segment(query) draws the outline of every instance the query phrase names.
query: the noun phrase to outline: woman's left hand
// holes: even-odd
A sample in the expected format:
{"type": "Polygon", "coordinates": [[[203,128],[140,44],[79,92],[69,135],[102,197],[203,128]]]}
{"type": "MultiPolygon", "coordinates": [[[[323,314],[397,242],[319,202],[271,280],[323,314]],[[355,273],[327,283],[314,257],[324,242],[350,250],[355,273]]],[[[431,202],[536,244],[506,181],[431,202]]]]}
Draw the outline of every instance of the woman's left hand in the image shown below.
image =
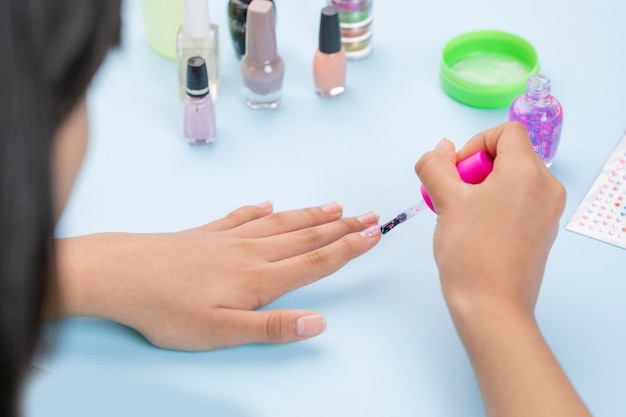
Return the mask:
{"type": "Polygon", "coordinates": [[[311,283],[338,270],[350,260],[371,249],[380,239],[377,213],[372,212],[356,217],[342,218],[342,208],[338,203],[273,214],[270,202],[237,209],[225,217],[197,228],[173,233],[141,234],[108,233],[58,240],[58,294],[56,304],[61,316],[91,316],[110,319],[135,328],[156,345],[167,348],[198,351],[254,343],[288,343],[306,339],[324,332],[326,322],[323,316],[316,312],[292,309],[274,310],[258,310],[286,293],[311,283]]]}

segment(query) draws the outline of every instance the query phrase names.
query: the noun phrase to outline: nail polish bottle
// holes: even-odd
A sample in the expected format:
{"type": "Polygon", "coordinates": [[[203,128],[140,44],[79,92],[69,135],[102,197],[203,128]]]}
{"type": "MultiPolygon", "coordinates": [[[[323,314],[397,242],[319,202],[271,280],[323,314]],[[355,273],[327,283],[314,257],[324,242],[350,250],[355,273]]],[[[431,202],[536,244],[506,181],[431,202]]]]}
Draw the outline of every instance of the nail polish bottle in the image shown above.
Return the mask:
{"type": "MultiPolygon", "coordinates": [[[[228,16],[230,33],[237,58],[240,59],[245,55],[246,49],[246,42],[245,38],[246,34],[247,10],[249,5],[252,0],[229,0],[228,5],[228,16]]],[[[276,7],[274,2],[274,13],[276,13],[276,7]]]]}
{"type": "Polygon", "coordinates": [[[563,118],[563,110],[559,101],[550,94],[550,79],[543,75],[533,75],[527,80],[526,93],[513,100],[509,110],[509,120],[520,122],[526,127],[534,149],[548,167],[552,165],[560,140],[563,118]]]}
{"type": "Polygon", "coordinates": [[[314,57],[313,68],[314,80],[317,92],[320,96],[327,97],[333,97],[345,92],[345,85],[347,66],[347,58],[341,42],[341,35],[339,23],[339,17],[337,8],[333,6],[327,6],[322,9],[321,16],[319,38],[319,48],[314,57]]]}
{"type": "Polygon", "coordinates": [[[218,26],[209,22],[208,0],[182,0],[182,8],[183,22],[177,36],[177,48],[179,80],[179,93],[181,100],[185,97],[187,66],[188,61],[191,57],[200,56],[205,60],[209,77],[212,100],[217,101],[220,80],[219,71],[218,26]]]}
{"type": "Polygon", "coordinates": [[[213,101],[209,93],[209,80],[205,60],[200,56],[189,58],[186,71],[186,92],[185,105],[184,128],[185,137],[187,142],[194,145],[208,144],[214,142],[216,126],[213,101]]]}
{"type": "Polygon", "coordinates": [[[247,104],[250,109],[276,109],[280,102],[282,85],[284,74],[284,62],[277,52],[277,48],[275,28],[275,20],[272,2],[267,0],[253,0],[248,7],[247,16],[246,47],[246,53],[242,59],[241,66],[241,71],[244,85],[246,89],[247,104]]]}

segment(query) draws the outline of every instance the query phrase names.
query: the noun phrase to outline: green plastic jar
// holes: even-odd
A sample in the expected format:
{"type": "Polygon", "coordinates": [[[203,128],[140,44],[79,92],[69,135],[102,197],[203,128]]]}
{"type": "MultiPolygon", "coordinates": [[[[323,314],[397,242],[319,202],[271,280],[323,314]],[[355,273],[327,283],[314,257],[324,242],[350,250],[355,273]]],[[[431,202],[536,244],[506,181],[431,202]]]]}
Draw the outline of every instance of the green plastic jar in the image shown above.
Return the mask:
{"type": "Polygon", "coordinates": [[[444,48],[440,64],[440,78],[442,89],[452,98],[466,105],[482,108],[497,108],[508,107],[514,98],[525,91],[526,82],[529,77],[539,72],[539,62],[537,52],[531,44],[519,36],[506,32],[494,30],[480,30],[466,33],[458,36],[449,41],[444,48]]]}

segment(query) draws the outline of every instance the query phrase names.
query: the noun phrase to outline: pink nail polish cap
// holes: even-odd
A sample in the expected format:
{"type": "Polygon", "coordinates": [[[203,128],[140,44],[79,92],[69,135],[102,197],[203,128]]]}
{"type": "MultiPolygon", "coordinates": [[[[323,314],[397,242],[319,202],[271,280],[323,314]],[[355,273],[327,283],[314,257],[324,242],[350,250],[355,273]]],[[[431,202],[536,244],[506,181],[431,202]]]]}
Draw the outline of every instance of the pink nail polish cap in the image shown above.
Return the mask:
{"type": "MultiPolygon", "coordinates": [[[[479,184],[493,171],[493,158],[487,153],[483,151],[479,151],[471,156],[459,162],[456,166],[461,179],[465,182],[471,184],[479,184]]],[[[431,200],[423,184],[420,189],[423,198],[427,205],[433,212],[437,213],[431,200]]]]}

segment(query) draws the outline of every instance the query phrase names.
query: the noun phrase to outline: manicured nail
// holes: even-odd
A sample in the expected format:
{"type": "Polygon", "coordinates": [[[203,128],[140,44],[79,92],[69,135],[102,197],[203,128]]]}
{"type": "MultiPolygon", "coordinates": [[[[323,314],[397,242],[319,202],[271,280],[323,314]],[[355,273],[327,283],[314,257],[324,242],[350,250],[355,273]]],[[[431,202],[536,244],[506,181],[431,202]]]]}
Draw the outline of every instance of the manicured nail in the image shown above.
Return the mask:
{"type": "Polygon", "coordinates": [[[447,140],[448,139],[444,138],[436,145],[435,149],[439,149],[443,147],[447,140]]]}
{"type": "Polygon", "coordinates": [[[373,223],[377,223],[379,219],[379,213],[375,211],[371,211],[364,214],[357,216],[356,219],[364,225],[369,225],[373,223]]]}
{"type": "Polygon", "coordinates": [[[366,237],[375,237],[381,235],[380,225],[375,225],[369,227],[361,232],[360,233],[361,236],[366,237]]]}
{"type": "Polygon", "coordinates": [[[342,211],[342,206],[340,203],[336,202],[332,202],[332,203],[325,204],[320,207],[321,209],[327,213],[332,214],[337,213],[342,211]]]}
{"type": "Polygon", "coordinates": [[[296,320],[296,334],[300,337],[311,337],[316,336],[320,334],[325,330],[326,326],[326,320],[322,315],[316,314],[301,317],[296,320]]]}
{"type": "Polygon", "coordinates": [[[264,202],[259,204],[256,206],[263,209],[267,209],[272,207],[272,205],[273,205],[271,201],[266,201],[264,202]]]}

